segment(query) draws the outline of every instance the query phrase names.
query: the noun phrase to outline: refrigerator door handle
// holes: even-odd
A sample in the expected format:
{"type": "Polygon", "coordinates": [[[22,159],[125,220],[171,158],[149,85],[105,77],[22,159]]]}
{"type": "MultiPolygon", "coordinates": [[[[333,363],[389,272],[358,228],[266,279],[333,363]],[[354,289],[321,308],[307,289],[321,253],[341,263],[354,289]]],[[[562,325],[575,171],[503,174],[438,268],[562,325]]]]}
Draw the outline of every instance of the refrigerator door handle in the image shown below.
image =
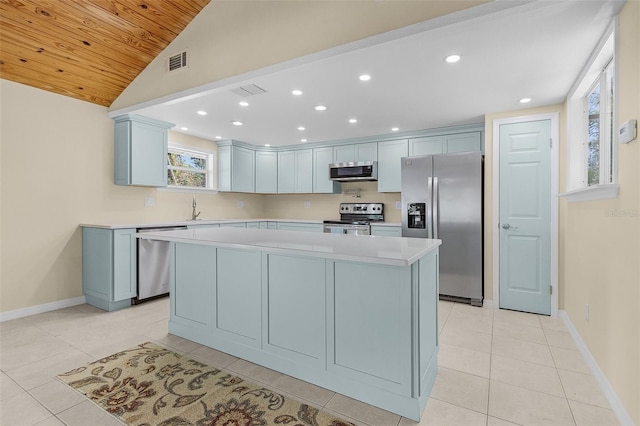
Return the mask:
{"type": "Polygon", "coordinates": [[[433,190],[433,178],[428,176],[427,185],[427,204],[426,208],[427,218],[426,217],[427,223],[427,238],[433,238],[433,223],[432,214],[433,208],[432,210],[433,190]]]}
{"type": "Polygon", "coordinates": [[[433,204],[432,202],[433,208],[433,238],[438,240],[439,236],[439,186],[438,177],[434,177],[433,180],[433,204]]]}

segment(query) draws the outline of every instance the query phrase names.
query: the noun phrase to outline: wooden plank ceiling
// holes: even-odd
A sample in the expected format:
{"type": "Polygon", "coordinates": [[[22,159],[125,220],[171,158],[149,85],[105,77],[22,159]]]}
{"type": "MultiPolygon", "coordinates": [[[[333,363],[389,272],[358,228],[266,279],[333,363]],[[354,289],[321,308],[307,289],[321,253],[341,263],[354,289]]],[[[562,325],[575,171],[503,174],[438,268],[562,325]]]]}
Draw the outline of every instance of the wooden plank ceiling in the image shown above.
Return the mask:
{"type": "Polygon", "coordinates": [[[105,106],[109,106],[141,71],[181,32],[210,0],[0,0],[0,78],[105,106]]]}

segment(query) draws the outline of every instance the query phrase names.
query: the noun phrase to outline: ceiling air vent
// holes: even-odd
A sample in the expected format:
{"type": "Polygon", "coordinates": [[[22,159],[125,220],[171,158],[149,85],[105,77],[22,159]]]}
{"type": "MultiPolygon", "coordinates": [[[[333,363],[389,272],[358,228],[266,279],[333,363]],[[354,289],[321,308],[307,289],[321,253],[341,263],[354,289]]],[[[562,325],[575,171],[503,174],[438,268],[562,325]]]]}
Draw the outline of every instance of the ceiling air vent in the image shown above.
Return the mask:
{"type": "Polygon", "coordinates": [[[267,91],[254,84],[248,84],[250,85],[241,86],[231,90],[231,92],[241,97],[246,97],[261,94],[267,91]]]}
{"type": "Polygon", "coordinates": [[[167,66],[166,68],[168,73],[176,71],[182,69],[187,68],[187,50],[174,55],[167,58],[167,66]]]}

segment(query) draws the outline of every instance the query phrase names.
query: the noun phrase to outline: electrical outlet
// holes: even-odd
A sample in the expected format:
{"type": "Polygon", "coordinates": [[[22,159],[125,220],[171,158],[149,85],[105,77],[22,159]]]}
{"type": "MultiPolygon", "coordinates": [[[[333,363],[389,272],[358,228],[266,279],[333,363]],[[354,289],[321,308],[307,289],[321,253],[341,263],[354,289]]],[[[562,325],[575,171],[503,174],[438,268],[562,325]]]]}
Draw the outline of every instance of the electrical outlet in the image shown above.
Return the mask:
{"type": "Polygon", "coordinates": [[[590,306],[591,305],[587,304],[585,306],[585,319],[588,323],[590,319],[590,306]]]}
{"type": "Polygon", "coordinates": [[[311,202],[309,201],[305,201],[304,204],[304,208],[306,209],[310,209],[311,207],[311,202]]]}
{"type": "Polygon", "coordinates": [[[153,197],[145,197],[144,202],[144,206],[146,207],[150,207],[155,206],[155,201],[153,197]]]}
{"type": "Polygon", "coordinates": [[[244,208],[244,202],[243,200],[239,200],[238,203],[238,208],[244,208]]]}
{"type": "Polygon", "coordinates": [[[396,201],[395,204],[395,208],[399,210],[401,209],[401,201],[396,201]]]}

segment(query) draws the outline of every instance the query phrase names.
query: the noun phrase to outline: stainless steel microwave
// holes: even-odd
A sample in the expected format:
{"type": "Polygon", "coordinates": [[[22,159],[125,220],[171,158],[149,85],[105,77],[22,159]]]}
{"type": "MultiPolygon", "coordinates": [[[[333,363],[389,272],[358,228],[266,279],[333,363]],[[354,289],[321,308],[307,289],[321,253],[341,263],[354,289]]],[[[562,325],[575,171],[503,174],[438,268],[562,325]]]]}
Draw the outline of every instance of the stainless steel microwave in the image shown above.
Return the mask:
{"type": "Polygon", "coordinates": [[[329,176],[330,180],[343,182],[358,181],[377,181],[377,161],[365,161],[363,162],[349,162],[329,164],[329,176]]]}

